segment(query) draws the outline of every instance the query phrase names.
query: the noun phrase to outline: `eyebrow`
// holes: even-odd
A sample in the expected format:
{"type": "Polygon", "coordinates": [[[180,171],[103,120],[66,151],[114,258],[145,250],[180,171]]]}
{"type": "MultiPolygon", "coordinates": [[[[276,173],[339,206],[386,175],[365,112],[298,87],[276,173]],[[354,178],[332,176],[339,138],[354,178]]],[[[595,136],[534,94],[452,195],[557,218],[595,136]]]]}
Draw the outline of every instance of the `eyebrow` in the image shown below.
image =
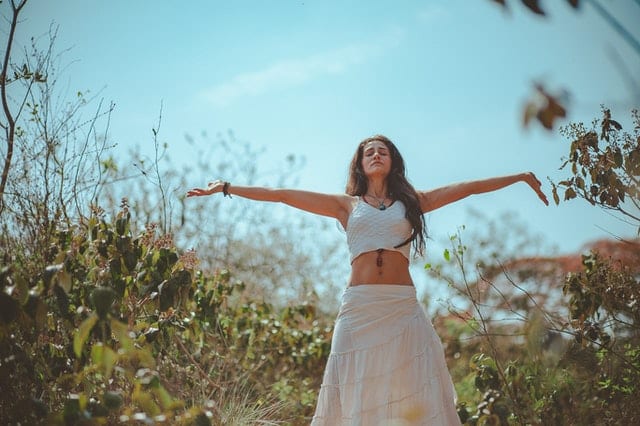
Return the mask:
{"type": "MultiPolygon", "coordinates": [[[[364,150],[364,152],[369,152],[375,149],[373,148],[375,147],[369,147],[364,150]]],[[[379,147],[379,150],[382,151],[387,151],[389,150],[385,147],[379,147]]]]}

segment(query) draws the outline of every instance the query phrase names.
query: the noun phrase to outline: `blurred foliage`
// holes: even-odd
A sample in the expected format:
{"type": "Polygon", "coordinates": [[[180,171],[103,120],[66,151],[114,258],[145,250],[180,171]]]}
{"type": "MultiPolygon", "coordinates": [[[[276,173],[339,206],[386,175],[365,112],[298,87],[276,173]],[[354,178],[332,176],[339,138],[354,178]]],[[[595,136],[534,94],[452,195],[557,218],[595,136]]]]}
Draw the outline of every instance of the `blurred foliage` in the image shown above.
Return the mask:
{"type": "Polygon", "coordinates": [[[493,281],[489,281],[485,269],[497,269],[501,265],[477,265],[477,275],[467,271],[466,251],[476,248],[477,240],[464,245],[460,234],[452,238],[452,246],[443,257],[445,264],[457,263],[460,275],[438,275],[437,267],[429,267],[441,279],[450,279],[449,283],[467,301],[456,306],[449,304],[450,315],[436,318],[434,324],[445,345],[445,351],[458,394],[459,414],[465,425],[495,425],[546,424],[567,425],[600,424],[637,424],[640,420],[640,408],[635,401],[640,397],[640,312],[637,305],[640,297],[640,264],[623,262],[624,257],[608,258],[596,252],[582,255],[579,270],[563,274],[559,263],[555,274],[549,274],[549,261],[537,263],[530,258],[526,280],[555,281],[555,285],[544,286],[544,291],[552,293],[542,298],[521,280],[517,272],[518,262],[504,262],[500,273],[491,274],[493,281]],[[536,268],[540,268],[539,274],[531,275],[536,268]]]}
{"type": "Polygon", "coordinates": [[[570,298],[570,322],[561,334],[539,316],[531,315],[522,328],[524,342],[519,345],[515,334],[508,345],[494,337],[509,329],[497,326],[480,331],[483,350],[470,357],[469,366],[473,374],[475,387],[483,396],[475,404],[475,412],[467,401],[460,417],[467,419],[465,424],[480,425],[543,424],[572,425],[595,424],[637,424],[640,420],[640,409],[636,402],[640,394],[640,337],[636,302],[640,285],[637,273],[608,260],[601,259],[596,253],[583,256],[583,271],[567,276],[564,291],[570,298]]]}
{"type": "MultiPolygon", "coordinates": [[[[541,5],[539,0],[521,0],[521,2],[527,9],[535,14],[540,15],[545,17],[546,13],[541,5]]],[[[572,8],[577,9],[580,4],[580,0],[566,0],[566,3],[572,7],[572,8]]],[[[501,6],[506,9],[508,6],[507,0],[492,0],[501,6]]]]}
{"type": "Polygon", "coordinates": [[[50,265],[35,275],[5,252],[0,276],[2,289],[0,296],[0,381],[4,384],[0,405],[0,416],[6,424],[104,424],[130,420],[153,424],[229,424],[233,411],[238,415],[238,401],[250,408],[245,415],[260,413],[299,423],[311,415],[329,347],[331,327],[317,315],[313,305],[305,304],[277,308],[265,302],[252,299],[245,291],[245,284],[235,280],[226,269],[208,277],[196,269],[197,260],[192,252],[179,253],[170,238],[151,227],[139,235],[131,234],[129,207],[125,203],[113,222],[108,222],[99,209],[75,226],[56,230],[56,238],[48,249],[50,265]],[[242,400],[236,393],[243,388],[242,400]]]}
{"type": "Polygon", "coordinates": [[[188,164],[180,164],[172,158],[167,142],[157,133],[159,153],[146,154],[139,149],[132,151],[125,158],[110,159],[115,166],[105,177],[106,182],[101,193],[105,211],[115,215],[121,198],[127,198],[132,214],[132,229],[141,231],[147,224],[156,223],[160,232],[171,233],[178,247],[193,248],[200,256],[200,268],[206,273],[213,273],[220,268],[233,270],[236,278],[244,281],[253,293],[278,306],[306,301],[316,304],[322,311],[333,312],[339,288],[348,274],[348,265],[343,262],[346,249],[336,221],[325,218],[312,216],[280,204],[258,203],[238,197],[228,198],[218,196],[185,199],[186,190],[196,186],[206,186],[208,181],[220,178],[238,185],[260,185],[272,187],[295,187],[305,159],[292,154],[275,163],[261,160],[266,148],[238,139],[233,132],[211,136],[204,132],[196,136],[185,135],[187,148],[194,153],[188,164]],[[166,203],[159,197],[161,184],[166,194],[166,203]],[[267,164],[266,169],[259,168],[259,164],[267,164]],[[313,238],[302,238],[309,234],[313,238]]]}
{"type": "MultiPolygon", "coordinates": [[[[449,315],[437,320],[436,325],[443,340],[459,398],[459,415],[466,425],[573,425],[594,424],[611,425],[640,423],[640,407],[636,402],[640,396],[640,286],[639,241],[619,239],[613,244],[597,244],[588,252],[571,256],[525,254],[529,237],[510,221],[501,219],[498,227],[491,224],[479,227],[485,232],[467,237],[463,228],[449,239],[450,247],[444,250],[441,262],[427,265],[428,271],[435,277],[446,282],[455,294],[448,301],[449,315]]],[[[609,110],[603,108],[603,119],[594,121],[592,130],[579,123],[565,127],[562,133],[570,139],[569,155],[562,167],[570,165],[572,176],[553,186],[554,197],[559,204],[558,188],[565,187],[565,202],[581,197],[594,206],[624,214],[631,225],[638,226],[638,170],[636,156],[640,156],[640,124],[637,111],[632,111],[633,133],[624,132],[621,124],[612,118],[609,110]]]]}
{"type": "MultiPolygon", "coordinates": [[[[0,273],[0,377],[4,391],[0,400],[0,416],[9,424],[108,424],[120,422],[155,424],[249,424],[261,422],[308,424],[330,344],[332,318],[321,315],[311,303],[278,307],[256,298],[228,270],[220,269],[210,276],[201,272],[194,252],[178,252],[171,238],[152,226],[137,234],[132,233],[129,207],[125,202],[112,222],[96,207],[88,218],[71,227],[57,229],[51,245],[47,247],[48,265],[35,275],[7,252],[0,273]]],[[[583,270],[566,276],[565,287],[570,315],[565,328],[560,330],[532,308],[526,308],[527,318],[519,332],[504,324],[482,329],[483,316],[438,317],[434,322],[442,338],[460,399],[459,412],[467,424],[584,424],[598,418],[602,424],[639,420],[637,404],[640,363],[637,323],[637,271],[591,254],[583,258],[583,270]]],[[[465,247],[450,250],[450,262],[465,252],[465,247]]]]}

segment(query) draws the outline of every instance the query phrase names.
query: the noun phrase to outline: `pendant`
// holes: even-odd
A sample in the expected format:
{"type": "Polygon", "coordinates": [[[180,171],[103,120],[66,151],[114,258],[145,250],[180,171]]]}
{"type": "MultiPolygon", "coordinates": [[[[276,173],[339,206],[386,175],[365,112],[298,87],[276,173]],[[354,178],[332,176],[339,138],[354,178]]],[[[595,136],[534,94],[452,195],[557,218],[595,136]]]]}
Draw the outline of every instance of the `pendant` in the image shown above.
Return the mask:
{"type": "Polygon", "coordinates": [[[387,208],[383,202],[382,201],[379,205],[378,209],[382,211],[385,210],[387,209],[385,208],[387,208]]]}

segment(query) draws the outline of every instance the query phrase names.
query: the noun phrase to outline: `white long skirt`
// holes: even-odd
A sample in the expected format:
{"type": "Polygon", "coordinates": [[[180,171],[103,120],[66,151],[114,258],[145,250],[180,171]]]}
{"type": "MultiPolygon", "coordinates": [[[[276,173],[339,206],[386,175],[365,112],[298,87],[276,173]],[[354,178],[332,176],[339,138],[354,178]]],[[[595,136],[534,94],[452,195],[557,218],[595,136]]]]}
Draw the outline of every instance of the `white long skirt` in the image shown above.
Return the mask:
{"type": "Polygon", "coordinates": [[[312,425],[386,426],[393,425],[461,425],[455,407],[455,391],[446,365],[441,341],[417,300],[415,287],[407,285],[376,285],[350,286],[344,291],[333,334],[331,350],[325,370],[312,425]]]}

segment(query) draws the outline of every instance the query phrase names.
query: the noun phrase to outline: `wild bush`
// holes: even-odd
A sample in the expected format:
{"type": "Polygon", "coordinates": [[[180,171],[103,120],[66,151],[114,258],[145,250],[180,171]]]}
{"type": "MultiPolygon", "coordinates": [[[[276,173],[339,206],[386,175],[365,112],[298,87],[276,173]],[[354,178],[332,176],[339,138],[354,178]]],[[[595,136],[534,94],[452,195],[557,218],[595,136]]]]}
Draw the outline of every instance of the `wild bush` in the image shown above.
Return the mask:
{"type": "Polygon", "coordinates": [[[109,222],[99,208],[88,218],[69,228],[57,229],[57,242],[47,249],[51,263],[36,276],[25,274],[26,268],[5,256],[1,275],[0,376],[4,385],[0,405],[0,415],[7,423],[100,424],[126,420],[151,423],[196,424],[232,424],[231,416],[267,416],[259,420],[286,420],[295,424],[304,422],[311,415],[329,347],[331,328],[327,319],[317,315],[315,305],[305,304],[277,308],[248,294],[244,283],[234,280],[230,271],[222,270],[208,276],[197,270],[197,259],[192,251],[179,253],[170,238],[159,234],[153,225],[138,235],[131,234],[129,207],[125,203],[115,219],[109,222]]]}

